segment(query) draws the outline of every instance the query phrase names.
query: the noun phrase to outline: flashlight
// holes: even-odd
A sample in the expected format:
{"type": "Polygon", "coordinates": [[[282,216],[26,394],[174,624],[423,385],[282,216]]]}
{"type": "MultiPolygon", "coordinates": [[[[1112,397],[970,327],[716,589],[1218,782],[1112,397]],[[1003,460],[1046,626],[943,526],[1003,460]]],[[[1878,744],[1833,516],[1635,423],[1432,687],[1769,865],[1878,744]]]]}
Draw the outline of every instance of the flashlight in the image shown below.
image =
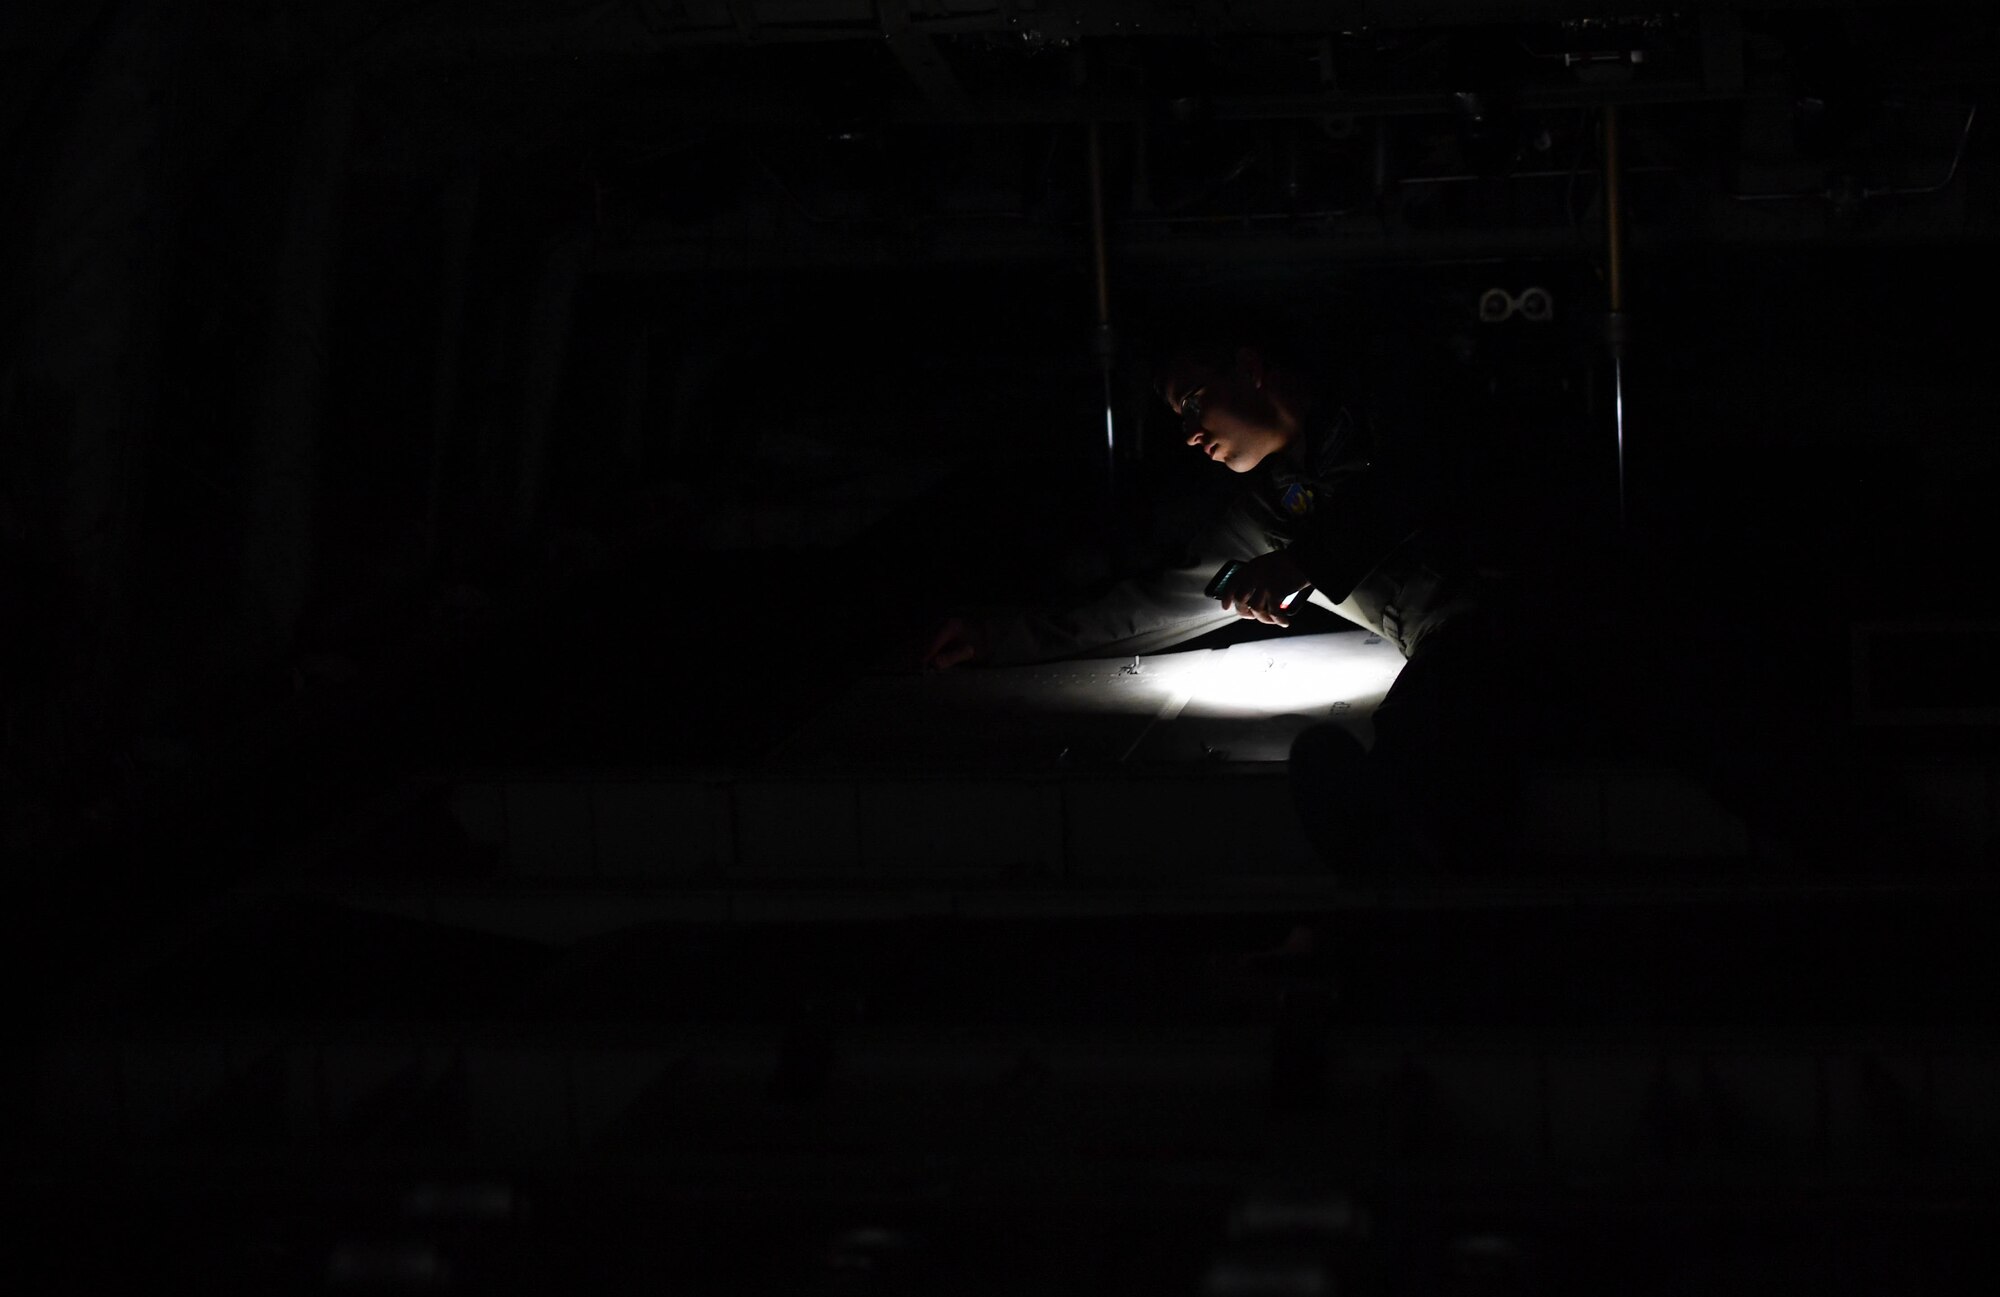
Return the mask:
{"type": "MultiPolygon", "coordinates": [[[[1232,586],[1245,566],[1244,561],[1230,560],[1220,567],[1204,589],[1205,597],[1218,599],[1227,598],[1233,594],[1232,586]]],[[[1285,597],[1278,605],[1275,611],[1282,614],[1289,615],[1305,602],[1312,590],[1312,586],[1308,585],[1285,597]]]]}

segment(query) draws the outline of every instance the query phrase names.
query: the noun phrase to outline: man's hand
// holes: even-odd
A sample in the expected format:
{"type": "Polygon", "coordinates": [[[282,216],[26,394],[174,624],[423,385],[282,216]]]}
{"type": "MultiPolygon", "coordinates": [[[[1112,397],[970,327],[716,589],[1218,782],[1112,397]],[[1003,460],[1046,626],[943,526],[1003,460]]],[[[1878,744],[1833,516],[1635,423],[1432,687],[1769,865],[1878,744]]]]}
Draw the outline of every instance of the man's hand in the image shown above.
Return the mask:
{"type": "Polygon", "coordinates": [[[1279,626],[1290,626],[1290,616],[1278,608],[1284,599],[1310,584],[1310,579],[1284,551],[1272,551],[1243,563],[1225,595],[1220,600],[1224,608],[1235,612],[1241,617],[1279,626]]]}
{"type": "Polygon", "coordinates": [[[923,671],[943,671],[983,656],[989,647],[983,628],[967,618],[951,617],[932,629],[927,637],[919,664],[923,671]]]}

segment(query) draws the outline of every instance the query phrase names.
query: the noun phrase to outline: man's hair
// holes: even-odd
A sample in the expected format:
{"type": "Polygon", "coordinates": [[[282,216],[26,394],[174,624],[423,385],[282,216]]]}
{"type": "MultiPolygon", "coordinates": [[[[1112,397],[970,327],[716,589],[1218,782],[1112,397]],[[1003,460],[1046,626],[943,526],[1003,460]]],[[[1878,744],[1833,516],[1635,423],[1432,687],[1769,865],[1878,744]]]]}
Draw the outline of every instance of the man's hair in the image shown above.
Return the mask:
{"type": "Polygon", "coordinates": [[[1301,361],[1301,340],[1296,332],[1275,324],[1267,317],[1254,317],[1248,312],[1210,311],[1182,322],[1170,321],[1155,326],[1141,346],[1143,369],[1153,392],[1164,400],[1170,378],[1193,367],[1225,373],[1235,369],[1239,352],[1246,347],[1258,353],[1268,366],[1294,372],[1313,368],[1301,361]]]}
{"type": "Polygon", "coordinates": [[[1152,359],[1149,366],[1149,384],[1153,393],[1163,399],[1167,398],[1172,380],[1195,369],[1226,372],[1232,367],[1239,346],[1246,345],[1233,341],[1225,341],[1218,337],[1185,341],[1161,349],[1152,359]]]}

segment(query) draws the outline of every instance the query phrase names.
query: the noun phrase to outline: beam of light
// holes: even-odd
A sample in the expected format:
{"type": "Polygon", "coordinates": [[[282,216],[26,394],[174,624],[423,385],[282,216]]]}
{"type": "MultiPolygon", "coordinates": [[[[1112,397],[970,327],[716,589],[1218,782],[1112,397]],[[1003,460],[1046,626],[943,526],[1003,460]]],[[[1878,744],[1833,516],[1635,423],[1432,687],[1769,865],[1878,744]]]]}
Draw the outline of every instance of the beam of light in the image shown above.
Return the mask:
{"type": "Polygon", "coordinates": [[[1200,649],[1133,658],[1057,662],[942,674],[932,684],[931,693],[958,696],[956,706],[1026,718],[1032,716],[1124,716],[1147,719],[1149,728],[1186,721],[1222,720],[1236,722],[1299,717],[1358,723],[1362,728],[1403,667],[1402,656],[1376,636],[1351,632],[1303,634],[1213,649],[1200,649]]]}
{"type": "Polygon", "coordinates": [[[1372,637],[1340,633],[1239,645],[1226,649],[1159,654],[1141,659],[1094,689],[1081,681],[1062,691],[1064,710],[1104,713],[1153,713],[1157,721],[1169,723],[1181,716],[1242,719],[1305,715],[1365,714],[1381,701],[1404,664],[1400,654],[1372,637]]]}
{"type": "Polygon", "coordinates": [[[1187,714],[1239,718],[1327,714],[1342,704],[1354,710],[1370,709],[1380,702],[1402,667],[1400,656],[1342,657],[1258,652],[1256,645],[1241,645],[1218,655],[1196,682],[1185,710],[1187,714]]]}

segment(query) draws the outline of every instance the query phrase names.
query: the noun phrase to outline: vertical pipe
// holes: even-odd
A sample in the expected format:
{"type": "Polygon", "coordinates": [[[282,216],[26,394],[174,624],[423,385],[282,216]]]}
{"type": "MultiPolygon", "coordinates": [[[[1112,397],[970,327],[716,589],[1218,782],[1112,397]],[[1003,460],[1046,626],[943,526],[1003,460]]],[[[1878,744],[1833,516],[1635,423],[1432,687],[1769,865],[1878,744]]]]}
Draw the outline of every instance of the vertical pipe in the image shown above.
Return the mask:
{"type": "Polygon", "coordinates": [[[1612,399],[1617,455],[1619,526],[1622,533],[1627,524],[1625,441],[1623,391],[1623,364],[1626,347],[1626,323],[1624,311],[1624,219],[1620,167],[1618,106],[1608,103],[1603,112],[1603,161],[1606,216],[1608,305],[1607,337],[1611,354],[1613,386],[1612,399]]]}
{"type": "Polygon", "coordinates": [[[1608,264],[1607,268],[1609,309],[1614,316],[1623,312],[1623,251],[1624,229],[1619,139],[1619,114],[1617,104],[1605,106],[1603,120],[1603,162],[1606,203],[1608,264]]]}
{"type": "MultiPolygon", "coordinates": [[[[1153,212],[1154,208],[1150,171],[1150,153],[1148,135],[1145,123],[1141,121],[1134,127],[1133,144],[1133,175],[1131,193],[1131,210],[1141,213],[1153,212]]],[[[1143,462],[1147,445],[1144,438],[1129,438],[1126,452],[1129,459],[1136,462],[1143,462]]],[[[1128,417],[1128,426],[1137,427],[1143,425],[1143,413],[1138,413],[1136,417],[1128,417]]],[[[1134,412],[1133,406],[1128,404],[1128,416],[1134,412]]]]}
{"type": "Polygon", "coordinates": [[[1093,119],[1088,128],[1089,188],[1091,211],[1092,247],[1095,276],[1097,322],[1100,328],[1109,326],[1109,295],[1104,214],[1101,123],[1093,119]]]}
{"type": "Polygon", "coordinates": [[[1116,444],[1112,405],[1112,365],[1115,347],[1110,320],[1110,305],[1104,207],[1101,123],[1093,119],[1088,125],[1088,158],[1092,245],[1096,298],[1096,324],[1095,337],[1103,388],[1107,484],[1115,484],[1116,464],[1116,444]]]}

